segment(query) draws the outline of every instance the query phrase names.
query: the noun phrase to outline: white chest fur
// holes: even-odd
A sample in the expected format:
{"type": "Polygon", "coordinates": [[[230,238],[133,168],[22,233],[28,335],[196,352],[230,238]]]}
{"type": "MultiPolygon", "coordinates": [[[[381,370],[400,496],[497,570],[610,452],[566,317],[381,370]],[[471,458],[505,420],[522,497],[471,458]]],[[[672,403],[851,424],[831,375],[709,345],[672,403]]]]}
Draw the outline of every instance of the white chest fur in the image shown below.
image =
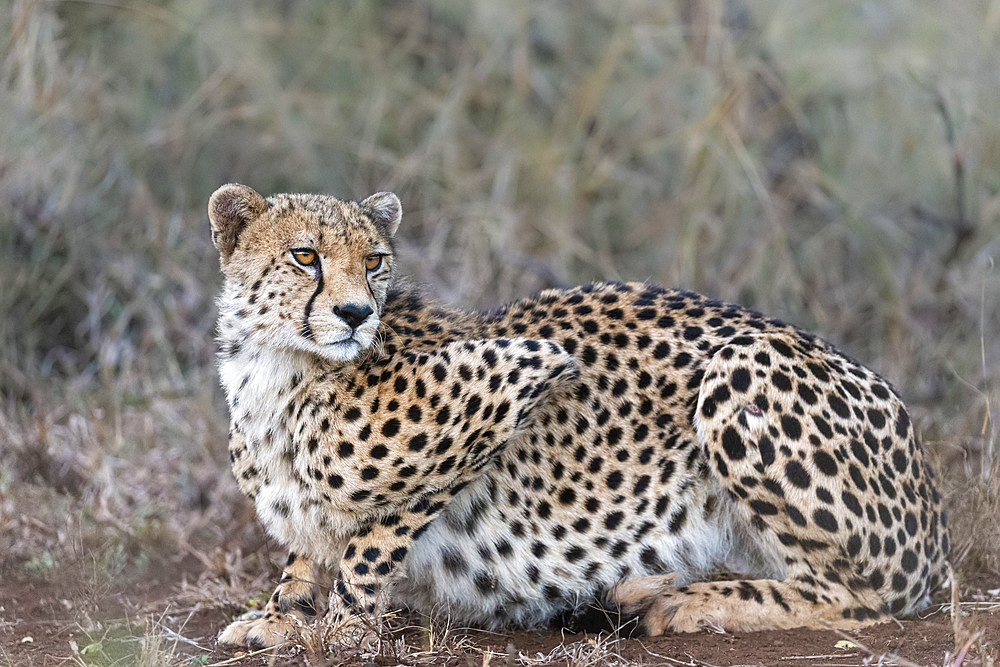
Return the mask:
{"type": "Polygon", "coordinates": [[[282,414],[285,403],[293,398],[297,375],[300,381],[307,369],[306,363],[299,354],[264,348],[246,348],[219,363],[220,382],[225,390],[232,420],[248,440],[261,442],[270,437],[280,436],[280,431],[288,430],[282,414]]]}
{"type": "Polygon", "coordinates": [[[235,353],[226,354],[233,346],[222,336],[220,342],[223,352],[219,365],[221,383],[225,391],[233,423],[245,439],[248,455],[252,456],[260,478],[259,488],[254,499],[258,516],[270,534],[295,552],[311,555],[320,561],[336,557],[342,549],[336,528],[322,510],[317,498],[311,498],[299,479],[295,464],[294,417],[287,414],[286,409],[308,385],[310,370],[309,359],[301,353],[244,345],[238,347],[235,353]]]}

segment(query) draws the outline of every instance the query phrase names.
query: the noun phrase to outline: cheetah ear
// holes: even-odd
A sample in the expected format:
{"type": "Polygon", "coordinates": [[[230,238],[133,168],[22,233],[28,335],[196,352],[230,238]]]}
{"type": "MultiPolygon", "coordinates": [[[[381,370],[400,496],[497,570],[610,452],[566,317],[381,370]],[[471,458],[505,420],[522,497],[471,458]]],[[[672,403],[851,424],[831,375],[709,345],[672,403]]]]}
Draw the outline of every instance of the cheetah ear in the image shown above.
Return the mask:
{"type": "Polygon", "coordinates": [[[231,183],[218,188],[211,196],[208,207],[213,242],[219,252],[223,262],[227,262],[234,251],[240,234],[247,224],[267,210],[268,204],[262,196],[250,187],[239,184],[231,183]]]}
{"type": "Polygon", "coordinates": [[[394,237],[401,220],[401,204],[399,198],[392,192],[379,192],[365,199],[360,205],[363,210],[372,217],[376,224],[383,228],[389,237],[394,237]]]}

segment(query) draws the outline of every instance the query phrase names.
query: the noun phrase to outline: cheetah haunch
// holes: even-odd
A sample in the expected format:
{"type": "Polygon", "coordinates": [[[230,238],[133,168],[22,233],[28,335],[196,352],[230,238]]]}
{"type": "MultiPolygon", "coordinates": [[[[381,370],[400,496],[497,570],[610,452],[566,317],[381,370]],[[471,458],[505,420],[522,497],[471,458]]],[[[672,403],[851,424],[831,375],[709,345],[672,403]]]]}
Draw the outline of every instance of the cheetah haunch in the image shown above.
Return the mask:
{"type": "Polygon", "coordinates": [[[740,307],[644,284],[600,283],[568,290],[549,290],[491,313],[471,313],[439,307],[398,282],[392,240],[402,217],[398,197],[382,192],[358,203],[317,195],[284,194],[265,199],[247,186],[225,185],[212,195],[208,210],[226,284],[219,298],[219,371],[231,413],[230,449],[234,474],[269,532],[293,553],[262,618],[234,622],[219,637],[223,643],[276,645],[317,613],[315,568],[325,568],[333,578],[326,619],[334,626],[377,620],[391,604],[447,615],[455,621],[489,627],[533,626],[603,607],[648,633],[689,632],[708,624],[736,631],[802,627],[852,628],[921,609],[943,579],[949,541],[934,481],[903,404],[888,383],[814,336],[740,307]],[[707,573],[722,568],[744,575],[742,581],[703,581],[707,573]]]}

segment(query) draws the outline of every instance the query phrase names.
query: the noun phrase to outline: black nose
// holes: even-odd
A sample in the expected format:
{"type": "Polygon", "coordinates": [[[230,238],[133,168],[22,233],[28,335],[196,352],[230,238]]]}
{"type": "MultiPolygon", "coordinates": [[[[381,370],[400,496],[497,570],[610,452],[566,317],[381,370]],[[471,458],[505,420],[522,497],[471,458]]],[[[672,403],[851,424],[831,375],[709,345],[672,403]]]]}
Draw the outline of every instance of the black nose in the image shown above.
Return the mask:
{"type": "Polygon", "coordinates": [[[345,321],[352,329],[355,328],[373,313],[373,309],[368,305],[356,304],[347,304],[340,306],[334,306],[333,313],[345,321]]]}

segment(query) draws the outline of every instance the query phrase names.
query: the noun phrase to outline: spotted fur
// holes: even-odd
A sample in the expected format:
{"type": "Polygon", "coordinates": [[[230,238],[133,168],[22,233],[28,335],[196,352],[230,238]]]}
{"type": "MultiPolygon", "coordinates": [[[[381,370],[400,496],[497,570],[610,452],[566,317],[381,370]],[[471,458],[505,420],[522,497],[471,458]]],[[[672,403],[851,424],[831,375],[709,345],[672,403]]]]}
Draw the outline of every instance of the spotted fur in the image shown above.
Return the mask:
{"type": "Polygon", "coordinates": [[[213,195],[209,213],[226,280],[219,302],[219,367],[232,418],[230,448],[234,473],[270,533],[294,552],[263,618],[233,623],[221,636],[222,642],[276,644],[316,613],[315,568],[333,573],[327,616],[334,624],[379,617],[389,605],[403,605],[489,628],[536,626],[600,607],[652,634],[717,625],[732,630],[863,625],[921,609],[943,579],[949,542],[939,497],[907,412],[890,384],[813,336],[740,307],[646,284],[603,283],[542,293],[487,314],[441,308],[396,279],[392,240],[401,215],[398,199],[384,192],[358,204],[315,195],[277,195],[266,200],[244,186],[230,185],[213,195]],[[302,267],[289,253],[300,246],[316,250],[318,266],[302,267]],[[348,305],[369,315],[352,325],[334,313],[348,305]],[[743,574],[735,581],[705,580],[718,568],[743,574]],[[365,257],[382,256],[378,271],[365,270],[365,257]]]}

